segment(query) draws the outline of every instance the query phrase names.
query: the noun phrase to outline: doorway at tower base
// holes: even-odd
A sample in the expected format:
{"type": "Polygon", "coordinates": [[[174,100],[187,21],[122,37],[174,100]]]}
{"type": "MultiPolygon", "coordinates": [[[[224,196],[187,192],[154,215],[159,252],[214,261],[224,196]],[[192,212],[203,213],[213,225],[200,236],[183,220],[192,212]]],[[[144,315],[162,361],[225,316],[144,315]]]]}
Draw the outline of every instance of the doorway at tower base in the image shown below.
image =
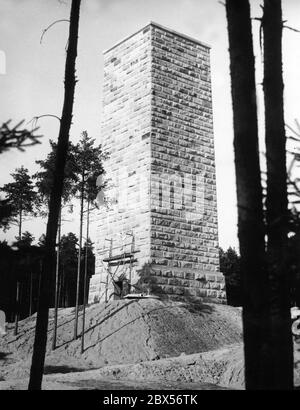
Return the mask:
{"type": "MultiPolygon", "coordinates": [[[[225,279],[222,273],[218,272],[203,272],[199,273],[191,272],[176,272],[176,277],[172,271],[168,270],[155,269],[154,273],[151,277],[151,280],[144,284],[137,280],[131,285],[130,293],[149,293],[158,296],[162,299],[187,300],[194,301],[227,304],[225,286],[225,279]]],[[[88,303],[91,304],[116,299],[121,299],[116,291],[116,287],[111,283],[107,287],[105,279],[102,274],[96,274],[91,278],[88,303]]]]}

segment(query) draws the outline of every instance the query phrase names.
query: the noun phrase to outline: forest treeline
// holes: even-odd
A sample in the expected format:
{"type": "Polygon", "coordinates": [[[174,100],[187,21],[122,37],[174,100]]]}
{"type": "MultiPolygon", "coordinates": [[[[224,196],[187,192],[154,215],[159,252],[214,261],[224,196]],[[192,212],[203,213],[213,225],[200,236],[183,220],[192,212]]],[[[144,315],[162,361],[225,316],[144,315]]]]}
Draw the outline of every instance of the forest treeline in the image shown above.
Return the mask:
{"type": "MultiPolygon", "coordinates": [[[[37,306],[39,295],[39,285],[44,253],[44,236],[42,236],[36,246],[32,244],[34,238],[29,232],[25,231],[22,235],[21,240],[17,240],[10,246],[6,241],[0,242],[0,309],[6,313],[7,321],[12,322],[23,319],[33,314],[37,311],[37,306]]],[[[62,236],[60,243],[58,298],[58,307],[74,307],[76,300],[77,268],[79,247],[78,249],[79,238],[72,232],[62,236]]],[[[90,277],[95,273],[95,257],[91,240],[90,239],[83,244],[81,255],[79,286],[79,304],[83,305],[84,272],[86,255],[87,257],[87,290],[89,286],[90,277]]],[[[54,308],[55,298],[55,284],[53,280],[52,286],[49,288],[50,300],[50,307],[54,308]]],[[[88,292],[87,291],[85,303],[87,303],[88,292]]]]}

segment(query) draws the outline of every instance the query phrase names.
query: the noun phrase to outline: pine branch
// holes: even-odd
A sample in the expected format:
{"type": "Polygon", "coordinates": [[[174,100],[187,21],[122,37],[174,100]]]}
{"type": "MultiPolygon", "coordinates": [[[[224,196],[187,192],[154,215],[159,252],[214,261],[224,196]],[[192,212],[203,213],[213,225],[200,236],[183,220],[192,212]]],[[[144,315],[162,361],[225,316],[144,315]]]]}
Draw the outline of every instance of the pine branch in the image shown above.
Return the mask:
{"type": "Polygon", "coordinates": [[[24,122],[24,119],[18,123],[12,129],[10,126],[11,120],[6,121],[8,122],[3,123],[0,127],[0,153],[1,153],[11,148],[16,148],[24,152],[24,148],[30,146],[40,143],[38,139],[42,137],[42,135],[33,135],[40,127],[33,127],[31,131],[29,131],[26,129],[20,129],[24,122]]]}

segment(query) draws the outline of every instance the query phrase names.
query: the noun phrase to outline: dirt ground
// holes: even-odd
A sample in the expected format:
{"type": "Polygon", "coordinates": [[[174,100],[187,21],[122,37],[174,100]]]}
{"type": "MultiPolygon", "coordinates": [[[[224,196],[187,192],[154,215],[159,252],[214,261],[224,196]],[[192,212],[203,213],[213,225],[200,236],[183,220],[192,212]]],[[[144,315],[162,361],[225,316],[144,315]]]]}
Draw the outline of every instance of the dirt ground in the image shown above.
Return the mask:
{"type": "MultiPolygon", "coordinates": [[[[84,353],[81,355],[81,315],[79,322],[79,338],[73,341],[74,309],[60,309],[59,313],[57,347],[53,352],[51,348],[53,325],[53,311],[50,312],[47,353],[43,389],[57,390],[66,390],[139,389],[143,390],[160,389],[172,390],[181,389],[211,390],[222,389],[244,389],[243,373],[242,328],[240,309],[224,305],[162,301],[154,299],[112,301],[107,304],[98,304],[88,307],[86,313],[86,326],[84,334],[84,353]]],[[[8,328],[8,334],[0,339],[0,390],[19,390],[27,388],[35,324],[35,315],[20,322],[18,335],[14,337],[12,324],[8,328]]],[[[300,381],[300,344],[295,346],[295,381],[300,381]]]]}

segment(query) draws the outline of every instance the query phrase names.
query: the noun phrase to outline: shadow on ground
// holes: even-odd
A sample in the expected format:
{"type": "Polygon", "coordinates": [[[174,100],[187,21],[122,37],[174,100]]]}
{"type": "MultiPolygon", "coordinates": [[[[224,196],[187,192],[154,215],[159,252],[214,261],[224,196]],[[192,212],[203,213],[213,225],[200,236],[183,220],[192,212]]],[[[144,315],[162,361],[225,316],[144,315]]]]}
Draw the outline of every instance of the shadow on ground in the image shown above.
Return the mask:
{"type": "Polygon", "coordinates": [[[75,372],[83,372],[87,370],[86,368],[78,368],[73,366],[61,365],[45,365],[44,370],[44,375],[51,374],[63,374],[75,372]]]}

